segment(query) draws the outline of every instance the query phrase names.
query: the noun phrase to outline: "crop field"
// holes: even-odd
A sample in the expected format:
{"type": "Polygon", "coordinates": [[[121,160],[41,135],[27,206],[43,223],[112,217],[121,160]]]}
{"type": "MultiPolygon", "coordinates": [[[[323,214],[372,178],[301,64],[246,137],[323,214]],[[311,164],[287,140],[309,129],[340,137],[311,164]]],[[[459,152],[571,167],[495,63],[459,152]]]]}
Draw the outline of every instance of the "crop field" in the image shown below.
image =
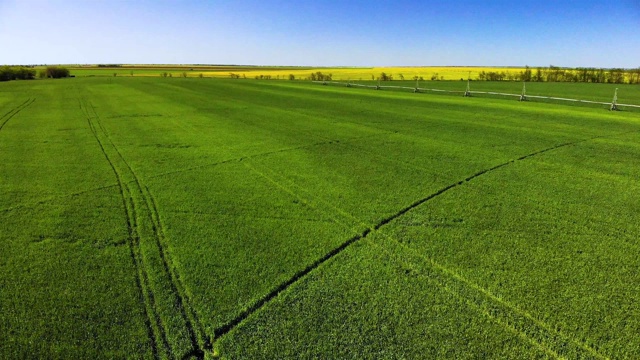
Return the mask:
{"type": "MultiPolygon", "coordinates": [[[[323,358],[402,359],[426,358],[595,359],[640,358],[640,161],[640,113],[546,103],[322,85],[312,82],[119,76],[0,82],[0,358],[278,359],[323,358]]],[[[621,103],[640,104],[638,86],[548,83],[530,85],[532,93],[610,101],[617,86],[621,103]]],[[[466,82],[440,82],[464,91],[466,82]]]]}
{"type": "Polygon", "coordinates": [[[296,79],[304,79],[309,77],[311,73],[320,71],[326,74],[332,74],[334,80],[356,80],[363,81],[377,79],[382,72],[391,75],[396,80],[411,79],[417,76],[428,80],[435,76],[439,80],[455,80],[466,79],[470,76],[474,79],[483,71],[487,72],[491,71],[511,73],[516,74],[526,69],[514,67],[507,68],[493,67],[390,67],[338,67],[330,68],[253,66],[195,65],[124,65],[114,67],[82,66],[70,66],[72,73],[78,76],[134,76],[150,76],[157,77],[165,73],[169,74],[173,77],[181,77],[184,73],[188,77],[204,77],[229,78],[231,73],[238,75],[245,78],[253,79],[257,76],[268,76],[272,79],[288,79],[289,75],[294,75],[296,79]]]}

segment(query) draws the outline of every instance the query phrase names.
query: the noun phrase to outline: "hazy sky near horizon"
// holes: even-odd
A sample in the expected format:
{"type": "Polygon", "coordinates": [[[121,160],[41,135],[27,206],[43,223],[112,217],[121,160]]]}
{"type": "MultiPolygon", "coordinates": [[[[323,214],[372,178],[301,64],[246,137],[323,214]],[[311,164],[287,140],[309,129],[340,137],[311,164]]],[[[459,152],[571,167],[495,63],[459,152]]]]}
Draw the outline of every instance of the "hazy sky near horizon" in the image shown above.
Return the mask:
{"type": "Polygon", "coordinates": [[[640,0],[531,1],[503,0],[486,1],[328,0],[305,1],[283,0],[192,0],[174,1],[130,0],[0,0],[0,64],[94,64],[98,63],[223,64],[329,66],[547,66],[640,67],[640,0]]]}

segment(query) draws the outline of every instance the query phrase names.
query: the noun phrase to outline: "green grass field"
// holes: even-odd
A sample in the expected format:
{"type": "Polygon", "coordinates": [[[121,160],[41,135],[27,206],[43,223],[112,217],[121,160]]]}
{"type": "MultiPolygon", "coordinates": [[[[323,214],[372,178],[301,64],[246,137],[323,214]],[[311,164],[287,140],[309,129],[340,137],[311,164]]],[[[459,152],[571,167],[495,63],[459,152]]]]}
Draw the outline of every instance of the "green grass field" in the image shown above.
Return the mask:
{"type": "MultiPolygon", "coordinates": [[[[640,358],[640,276],[639,269],[640,113],[627,111],[611,112],[598,108],[483,98],[326,86],[307,82],[153,77],[85,77],[76,79],[0,82],[0,358],[282,359],[341,358],[383,359],[450,358],[578,358],[640,358]]],[[[544,83],[530,93],[610,101],[615,85],[544,83]]],[[[640,104],[640,88],[620,85],[620,102],[640,104]]],[[[453,87],[465,87],[464,82],[432,82],[453,87]]]]}

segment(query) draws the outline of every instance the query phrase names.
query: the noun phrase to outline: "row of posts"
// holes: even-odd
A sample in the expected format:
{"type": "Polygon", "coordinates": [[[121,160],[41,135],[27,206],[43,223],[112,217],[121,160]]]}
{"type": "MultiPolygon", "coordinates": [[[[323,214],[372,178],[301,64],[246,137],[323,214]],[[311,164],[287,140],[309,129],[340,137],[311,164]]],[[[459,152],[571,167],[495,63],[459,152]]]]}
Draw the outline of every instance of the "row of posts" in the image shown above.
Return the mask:
{"type": "MultiPolygon", "coordinates": [[[[619,110],[617,103],[617,96],[618,88],[615,89],[614,97],[611,104],[610,109],[611,111],[615,111],[619,110]]],[[[526,82],[523,81],[523,86],[521,94],[518,101],[527,101],[526,90],[526,82]]],[[[466,97],[471,97],[470,82],[470,75],[469,75],[466,89],[463,96],[466,97]]],[[[416,79],[416,85],[413,91],[415,93],[419,93],[419,79],[416,79]]],[[[381,89],[380,78],[378,78],[378,83],[375,89],[379,90],[381,89]]],[[[350,80],[348,80],[346,87],[351,87],[350,80]]],[[[325,80],[322,85],[328,85],[325,80]]]]}

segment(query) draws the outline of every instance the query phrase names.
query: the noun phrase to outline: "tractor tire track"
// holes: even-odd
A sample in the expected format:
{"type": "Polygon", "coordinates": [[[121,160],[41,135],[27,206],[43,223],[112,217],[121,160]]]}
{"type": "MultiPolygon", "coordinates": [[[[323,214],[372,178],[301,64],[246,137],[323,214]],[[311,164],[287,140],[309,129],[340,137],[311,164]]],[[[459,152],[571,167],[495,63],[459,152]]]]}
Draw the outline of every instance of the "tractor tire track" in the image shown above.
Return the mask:
{"type": "Polygon", "coordinates": [[[422,259],[421,263],[425,263],[428,268],[423,275],[428,281],[433,282],[448,293],[464,302],[498,324],[521,337],[540,349],[556,358],[608,359],[605,355],[601,354],[590,345],[575,339],[543,321],[536,318],[531,314],[460,275],[455,271],[437,262],[431,257],[418,253],[414,249],[385,233],[379,232],[379,234],[404,248],[416,258],[422,259]]]}
{"type": "MultiPolygon", "coordinates": [[[[627,134],[640,132],[636,130],[608,135],[597,136],[570,142],[566,142],[536,151],[480,171],[457,182],[448,185],[400,210],[394,214],[383,219],[373,226],[368,228],[361,233],[349,239],[297,273],[293,277],[279,285],[229,322],[217,328],[214,332],[214,341],[227,334],[256,312],[266,305],[278,295],[292,286],[311,272],[338,255],[355,243],[373,233],[378,233],[379,229],[421,205],[455,188],[473,180],[483,175],[520,161],[565,147],[599,139],[611,138],[627,134]]],[[[459,282],[458,286],[467,291],[471,289],[477,291],[482,302],[499,304],[505,307],[507,312],[515,313],[535,328],[544,333],[548,333],[550,338],[555,339],[559,348],[564,349],[569,342],[571,347],[583,352],[589,357],[601,359],[607,359],[595,349],[582,341],[576,340],[562,333],[515,306],[497,297],[487,290],[475,284],[451,270],[437,263],[432,259],[426,258],[431,267],[440,271],[449,282],[459,282]]],[[[528,339],[549,354],[559,354],[532,335],[518,328],[526,326],[521,324],[515,325],[496,318],[495,320],[528,339]]],[[[477,304],[473,306],[495,318],[491,313],[491,305],[488,311],[477,304]]],[[[472,301],[463,295],[458,295],[466,301],[472,301]]],[[[390,237],[384,233],[383,236],[390,237]]]]}
{"type": "MultiPolygon", "coordinates": [[[[294,151],[319,146],[340,143],[347,143],[351,141],[380,136],[382,134],[373,134],[359,137],[344,139],[343,140],[326,138],[326,141],[322,141],[308,144],[290,147],[249,155],[245,155],[233,158],[210,163],[187,168],[160,173],[147,177],[150,178],[155,178],[202,169],[234,162],[238,162],[267,156],[280,153],[294,151]]],[[[390,134],[394,134],[396,132],[387,132],[390,134]]]]}
{"type": "Polygon", "coordinates": [[[33,99],[29,99],[15,108],[6,113],[2,116],[1,115],[0,120],[2,122],[0,125],[0,132],[8,122],[10,120],[20,112],[34,103],[36,99],[34,97],[33,99]]]}
{"type": "Polygon", "coordinates": [[[370,233],[371,229],[365,229],[362,233],[352,237],[338,247],[333,249],[303,269],[297,272],[288,280],[282,283],[244,310],[237,316],[233,319],[225,324],[215,329],[214,334],[214,341],[225,335],[246,319],[268,303],[279,294],[285,291],[291,286],[303,278],[311,272],[346,249],[355,242],[364,238],[370,233]]]}
{"type": "MultiPolygon", "coordinates": [[[[364,222],[347,212],[329,203],[317,198],[315,201],[311,201],[307,198],[303,197],[289,187],[294,186],[300,188],[296,185],[290,183],[289,186],[283,185],[281,181],[274,179],[277,175],[273,174],[270,176],[264,172],[259,170],[254,166],[247,162],[242,163],[249,169],[276,187],[301,201],[302,203],[311,207],[320,213],[323,213],[316,204],[318,202],[325,206],[330,207],[336,212],[340,214],[342,217],[350,219],[354,221],[356,225],[360,225],[364,228],[371,228],[372,226],[364,222]]],[[[355,229],[352,226],[329,214],[323,214],[330,218],[331,221],[347,229],[351,230],[355,229]]],[[[307,194],[309,198],[315,197],[303,190],[307,194]]],[[[361,230],[354,231],[358,234],[361,230]]]]}
{"type": "MultiPolygon", "coordinates": [[[[225,335],[234,328],[273,299],[279,294],[285,291],[291,286],[330,259],[334,257],[357,241],[367,236],[372,229],[368,226],[366,229],[353,236],[346,241],[342,243],[337,247],[332,249],[323,256],[301,270],[296,272],[291,278],[275,287],[269,292],[243,310],[234,318],[214,330],[214,341],[225,335]]],[[[245,162],[245,166],[282,191],[297,198],[318,211],[320,211],[316,206],[287,187],[245,162]]],[[[347,224],[332,216],[329,216],[333,222],[348,230],[353,231],[354,229],[347,224]]]]}
{"type": "Polygon", "coordinates": [[[182,169],[165,172],[156,174],[148,177],[149,178],[155,178],[167,176],[191,171],[223,165],[229,163],[242,161],[248,159],[284,152],[292,151],[305,148],[314,146],[318,146],[324,144],[333,143],[331,142],[321,142],[312,144],[286,148],[256,154],[237,157],[233,158],[210,163],[191,167],[182,169]]]}
{"type": "Polygon", "coordinates": [[[144,271],[144,267],[141,263],[140,257],[137,249],[139,241],[137,230],[134,224],[135,218],[131,212],[131,200],[129,195],[129,191],[120,174],[113,163],[97,133],[96,129],[86,108],[82,106],[82,101],[79,100],[81,108],[85,114],[89,127],[118,182],[118,189],[122,200],[126,223],[129,236],[129,242],[130,255],[136,271],[136,286],[138,290],[140,299],[144,306],[142,307],[145,319],[144,321],[148,336],[150,340],[152,353],[154,359],[160,359],[158,342],[156,333],[160,332],[157,325],[151,323],[158,318],[154,315],[153,300],[148,288],[148,281],[144,271]]]}
{"type": "MultiPolygon", "coordinates": [[[[146,215],[147,219],[151,225],[153,240],[160,259],[163,273],[161,276],[165,276],[171,292],[174,297],[173,304],[178,311],[188,334],[191,349],[183,358],[195,357],[198,359],[204,359],[204,351],[211,348],[210,341],[205,333],[204,328],[192,306],[191,306],[184,287],[167,253],[167,249],[166,238],[156,203],[147,186],[142,184],[138,176],[115,144],[102,124],[98,115],[93,105],[90,102],[89,105],[96,121],[102,132],[109,142],[119,158],[125,166],[133,180],[129,182],[136,188],[130,194],[134,192],[142,198],[142,205],[146,210],[146,215]]],[[[171,356],[178,355],[170,351],[171,356]]],[[[133,197],[130,204],[134,204],[133,197]]]]}
{"type": "Polygon", "coordinates": [[[204,358],[204,350],[212,350],[211,340],[207,335],[204,327],[197,313],[191,304],[192,303],[175,267],[168,253],[168,247],[165,230],[160,217],[156,201],[146,185],[144,185],[144,189],[147,195],[146,198],[149,202],[154,229],[157,235],[157,244],[159,248],[162,248],[161,255],[166,272],[171,276],[172,291],[179,295],[177,298],[178,303],[177,305],[186,321],[193,349],[190,356],[195,356],[199,359],[204,358]],[[194,329],[194,323],[197,328],[194,329]]]}
{"type": "MultiPolygon", "coordinates": [[[[432,259],[417,253],[406,245],[399,242],[388,234],[382,234],[382,235],[405,248],[415,257],[419,257],[427,261],[428,266],[432,268],[426,273],[418,273],[418,276],[423,277],[426,282],[436,286],[502,327],[540,350],[553,358],[563,358],[559,353],[543,341],[539,341],[535,336],[529,334],[521,329],[509,319],[502,319],[499,312],[492,303],[486,304],[481,301],[476,301],[467,294],[463,294],[455,289],[450,283],[445,280],[455,273],[454,279],[460,279],[465,280],[464,284],[476,288],[475,284],[466,282],[466,280],[454,272],[436,263],[432,259]],[[433,270],[440,270],[444,273],[434,273],[433,270]]],[[[372,242],[372,246],[378,247],[381,252],[391,252],[389,249],[377,243],[372,242]]],[[[488,298],[502,304],[509,304],[489,293],[487,293],[488,298]]],[[[518,310],[518,314],[522,314],[522,311],[514,307],[513,308],[518,310]]],[[[533,328],[538,328],[534,325],[533,328]]],[[[548,325],[545,329],[548,330],[548,325]]],[[[392,256],[396,254],[389,254],[392,256]]]]}
{"type": "Polygon", "coordinates": [[[629,131],[610,135],[597,136],[571,142],[567,142],[556,145],[537,151],[530,153],[497,165],[490,168],[484,169],[460,181],[451,184],[424,198],[418,200],[394,214],[382,220],[375,226],[374,230],[378,230],[378,229],[426,202],[454,188],[483,175],[514,163],[555,150],[565,147],[599,139],[610,138],[631,133],[635,133],[640,131],[629,131]]]}
{"type": "MultiPolygon", "coordinates": [[[[443,274],[434,274],[432,270],[425,273],[419,272],[413,275],[423,278],[428,283],[436,286],[466,305],[471,308],[480,313],[506,330],[512,333],[540,350],[552,358],[557,359],[564,358],[559,353],[548,345],[523,331],[513,324],[513,321],[505,320],[501,318],[495,308],[489,304],[485,306],[481,303],[479,304],[467,295],[455,290],[447,281],[446,276],[441,280],[443,274]]],[[[434,267],[433,259],[429,258],[417,253],[406,245],[399,242],[388,234],[382,234],[383,236],[404,247],[415,257],[422,258],[423,261],[427,260],[428,266],[436,270],[440,270],[442,266],[434,267]]],[[[378,243],[372,242],[372,246],[380,248],[380,252],[391,252],[388,248],[378,243]]],[[[502,301],[489,293],[489,298],[493,300],[495,298],[501,303],[502,301]]],[[[475,286],[472,282],[470,285],[475,286]]]]}

